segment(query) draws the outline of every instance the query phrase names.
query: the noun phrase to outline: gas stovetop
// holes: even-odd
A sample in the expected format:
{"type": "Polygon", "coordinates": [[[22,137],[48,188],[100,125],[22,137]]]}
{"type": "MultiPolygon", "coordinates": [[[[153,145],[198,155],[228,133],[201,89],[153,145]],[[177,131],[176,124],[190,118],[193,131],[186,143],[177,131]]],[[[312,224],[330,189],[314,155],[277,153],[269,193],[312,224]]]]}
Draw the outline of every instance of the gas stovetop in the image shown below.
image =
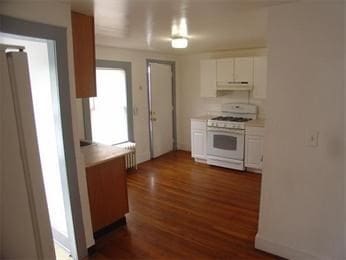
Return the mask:
{"type": "Polygon", "coordinates": [[[238,129],[245,129],[245,123],[253,119],[241,117],[225,116],[219,116],[211,119],[209,119],[207,123],[208,127],[219,128],[238,129]]]}
{"type": "Polygon", "coordinates": [[[239,122],[247,122],[253,119],[240,117],[224,116],[219,116],[214,118],[213,118],[210,120],[222,121],[239,122]]]}

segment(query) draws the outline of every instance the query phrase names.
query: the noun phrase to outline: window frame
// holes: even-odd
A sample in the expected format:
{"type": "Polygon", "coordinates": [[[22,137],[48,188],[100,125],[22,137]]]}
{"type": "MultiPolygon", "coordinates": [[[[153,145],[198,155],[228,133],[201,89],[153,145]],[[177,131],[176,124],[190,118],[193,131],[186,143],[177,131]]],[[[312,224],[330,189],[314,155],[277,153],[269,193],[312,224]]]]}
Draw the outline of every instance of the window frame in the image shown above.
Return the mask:
{"type": "MultiPolygon", "coordinates": [[[[99,68],[110,69],[121,69],[125,71],[126,83],[127,107],[127,113],[128,135],[128,142],[134,142],[134,140],[133,113],[132,90],[132,81],[131,66],[131,62],[118,61],[108,60],[96,60],[96,67],[95,69],[99,68]]],[[[90,113],[90,98],[84,98],[82,102],[83,108],[84,127],[85,133],[85,139],[92,140],[91,116],[90,113]]]]}

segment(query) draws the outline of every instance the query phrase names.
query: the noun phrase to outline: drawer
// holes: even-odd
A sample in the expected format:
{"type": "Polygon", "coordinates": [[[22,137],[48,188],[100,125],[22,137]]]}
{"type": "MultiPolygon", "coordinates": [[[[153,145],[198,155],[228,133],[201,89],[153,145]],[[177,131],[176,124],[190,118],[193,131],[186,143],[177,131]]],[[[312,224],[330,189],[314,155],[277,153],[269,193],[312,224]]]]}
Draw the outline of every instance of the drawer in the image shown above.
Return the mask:
{"type": "Polygon", "coordinates": [[[191,119],[191,129],[200,130],[206,130],[207,126],[207,121],[203,120],[199,120],[191,119]]]}

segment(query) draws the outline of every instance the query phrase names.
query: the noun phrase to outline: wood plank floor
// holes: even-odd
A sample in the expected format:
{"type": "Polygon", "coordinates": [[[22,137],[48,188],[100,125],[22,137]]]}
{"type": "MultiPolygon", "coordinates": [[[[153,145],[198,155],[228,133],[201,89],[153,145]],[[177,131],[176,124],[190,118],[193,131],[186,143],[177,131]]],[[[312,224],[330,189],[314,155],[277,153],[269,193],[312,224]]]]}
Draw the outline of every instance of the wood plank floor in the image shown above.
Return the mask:
{"type": "Polygon", "coordinates": [[[209,259],[278,259],[276,257],[254,249],[254,238],[257,231],[261,175],[249,173],[245,173],[199,164],[192,161],[190,153],[180,151],[170,153],[154,160],[141,164],[137,172],[128,175],[128,189],[130,212],[127,216],[127,226],[111,233],[98,240],[96,252],[90,259],[209,259]]]}

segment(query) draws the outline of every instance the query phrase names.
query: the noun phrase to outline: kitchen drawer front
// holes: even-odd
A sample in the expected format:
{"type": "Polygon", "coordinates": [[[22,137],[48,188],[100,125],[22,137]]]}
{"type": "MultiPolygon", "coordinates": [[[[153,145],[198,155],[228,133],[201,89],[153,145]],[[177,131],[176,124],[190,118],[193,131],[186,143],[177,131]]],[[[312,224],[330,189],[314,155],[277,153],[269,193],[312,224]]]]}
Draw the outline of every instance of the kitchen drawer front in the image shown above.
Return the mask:
{"type": "Polygon", "coordinates": [[[191,122],[191,129],[196,130],[204,130],[206,131],[207,126],[207,122],[202,120],[196,120],[192,119],[191,122]]]}

